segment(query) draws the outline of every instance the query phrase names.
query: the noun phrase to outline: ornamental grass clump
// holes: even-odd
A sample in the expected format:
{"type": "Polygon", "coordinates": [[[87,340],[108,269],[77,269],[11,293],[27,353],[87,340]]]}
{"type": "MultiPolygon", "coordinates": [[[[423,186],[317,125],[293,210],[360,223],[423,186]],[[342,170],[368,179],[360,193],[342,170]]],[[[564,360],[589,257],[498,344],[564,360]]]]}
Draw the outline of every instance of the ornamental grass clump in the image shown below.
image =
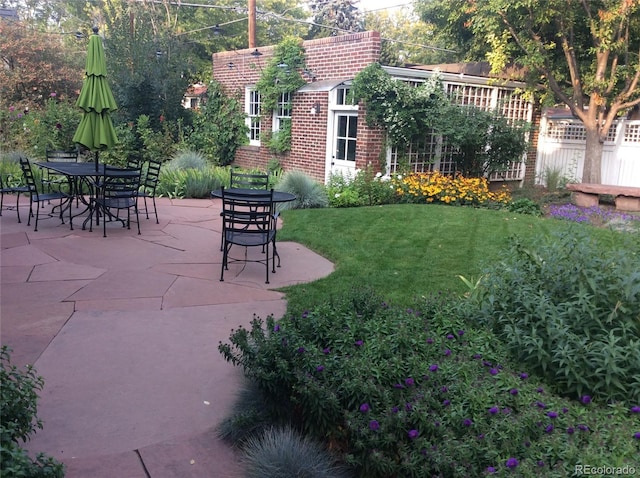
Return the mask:
{"type": "Polygon", "coordinates": [[[505,188],[497,192],[489,191],[489,183],[485,177],[465,177],[461,175],[449,176],[436,171],[429,173],[411,173],[407,175],[397,175],[393,177],[393,183],[396,187],[396,192],[403,202],[418,203],[440,203],[454,205],[493,206],[502,206],[509,203],[511,196],[509,191],[505,188]]]}
{"type": "Polygon", "coordinates": [[[265,392],[266,405],[279,420],[286,416],[293,426],[337,451],[356,476],[370,478],[450,476],[481,476],[493,469],[498,476],[516,472],[520,476],[566,476],[575,464],[609,462],[640,467],[636,434],[640,429],[640,415],[627,405],[613,404],[607,407],[591,397],[573,401],[553,394],[524,368],[510,364],[507,352],[489,331],[469,326],[461,317],[460,306],[440,298],[430,298],[411,309],[390,306],[373,294],[360,294],[356,297],[347,297],[280,320],[255,318],[250,329],[233,330],[229,343],[220,343],[219,350],[228,361],[242,366],[247,377],[265,392]]]}

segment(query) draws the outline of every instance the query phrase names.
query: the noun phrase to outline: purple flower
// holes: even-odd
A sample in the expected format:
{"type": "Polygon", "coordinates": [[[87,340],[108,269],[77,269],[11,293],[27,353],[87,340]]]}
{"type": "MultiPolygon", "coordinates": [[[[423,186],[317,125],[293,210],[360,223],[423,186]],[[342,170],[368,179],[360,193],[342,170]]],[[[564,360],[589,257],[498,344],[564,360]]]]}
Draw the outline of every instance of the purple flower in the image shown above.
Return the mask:
{"type": "Polygon", "coordinates": [[[546,406],[543,402],[537,401],[536,405],[540,408],[542,408],[542,409],[546,408],[546,406]]]}
{"type": "Polygon", "coordinates": [[[415,385],[415,380],[413,378],[409,377],[410,378],[405,379],[405,383],[407,386],[411,386],[415,385]]]}
{"type": "Polygon", "coordinates": [[[452,334],[449,334],[445,337],[450,340],[455,338],[456,337],[452,334]]]}
{"type": "Polygon", "coordinates": [[[370,407],[368,403],[364,403],[360,405],[359,410],[364,413],[369,411],[370,409],[370,407]]]}
{"type": "Polygon", "coordinates": [[[55,128],[59,130],[62,129],[62,125],[60,123],[56,123],[55,128]]]}
{"type": "Polygon", "coordinates": [[[537,466],[540,467],[544,467],[545,465],[543,461],[542,460],[538,460],[540,461],[537,461],[537,466]]]}
{"type": "Polygon", "coordinates": [[[442,405],[446,407],[450,405],[450,400],[446,399],[442,402],[442,405]]]}
{"type": "Polygon", "coordinates": [[[363,344],[363,340],[359,340],[355,342],[355,346],[357,347],[361,347],[363,344]]]}
{"type": "Polygon", "coordinates": [[[579,424],[578,427],[579,430],[584,431],[588,431],[589,429],[589,427],[588,426],[583,424],[579,424]]]}
{"type": "Polygon", "coordinates": [[[450,356],[451,355],[451,351],[450,349],[446,349],[444,352],[445,357],[446,356],[450,356]]]}
{"type": "Polygon", "coordinates": [[[548,417],[553,419],[558,417],[558,413],[554,411],[551,411],[547,413],[547,415],[548,417]]]}
{"type": "Polygon", "coordinates": [[[490,374],[494,376],[498,374],[499,372],[497,368],[491,368],[489,372],[490,374]]]}
{"type": "Polygon", "coordinates": [[[330,352],[330,348],[326,347],[328,348],[324,348],[322,352],[324,353],[322,354],[329,354],[330,352]]]}
{"type": "Polygon", "coordinates": [[[495,474],[496,470],[494,467],[490,466],[488,468],[487,466],[486,472],[489,474],[495,474]]]}
{"type": "Polygon", "coordinates": [[[273,331],[275,332],[279,332],[280,330],[280,326],[281,325],[277,324],[273,327],[273,331]]]}
{"type": "Polygon", "coordinates": [[[575,431],[573,427],[568,427],[566,432],[567,432],[568,435],[570,435],[574,434],[575,431]]]}
{"type": "Polygon", "coordinates": [[[465,332],[465,331],[461,329],[462,330],[458,330],[458,336],[463,336],[465,332]]]}
{"type": "Polygon", "coordinates": [[[54,98],[55,97],[58,95],[54,92],[51,92],[50,95],[50,97],[54,98]]]}
{"type": "Polygon", "coordinates": [[[376,420],[371,420],[369,423],[369,429],[374,430],[374,431],[379,429],[380,426],[378,421],[376,420]]]}
{"type": "Polygon", "coordinates": [[[466,417],[463,421],[463,425],[467,427],[469,427],[473,425],[473,421],[471,419],[467,418],[466,417]]]}
{"type": "Polygon", "coordinates": [[[322,365],[320,365],[316,367],[316,371],[321,372],[326,368],[322,365]]]}
{"type": "Polygon", "coordinates": [[[499,412],[499,408],[496,406],[494,406],[489,409],[489,413],[493,415],[497,414],[499,412]]]}
{"type": "Polygon", "coordinates": [[[591,396],[587,395],[585,395],[581,397],[581,402],[584,404],[589,404],[591,401],[591,396]]]}
{"type": "Polygon", "coordinates": [[[512,469],[516,468],[519,464],[518,460],[515,458],[511,457],[506,461],[505,466],[510,469],[512,469]]]}
{"type": "Polygon", "coordinates": [[[441,392],[444,393],[448,392],[448,387],[444,386],[443,385],[440,389],[441,392]]]}
{"type": "Polygon", "coordinates": [[[305,352],[305,348],[303,347],[299,347],[297,350],[297,352],[301,354],[305,352]]]}
{"type": "Polygon", "coordinates": [[[482,440],[486,437],[485,436],[484,434],[480,434],[476,437],[480,440],[482,440]]]}
{"type": "Polygon", "coordinates": [[[567,407],[563,407],[562,410],[562,412],[566,414],[568,412],[568,408],[567,407]]]}
{"type": "Polygon", "coordinates": [[[631,406],[630,412],[633,413],[640,413],[640,406],[633,406],[632,408],[631,406]]]}
{"type": "Polygon", "coordinates": [[[553,423],[546,426],[548,427],[545,427],[545,432],[548,433],[552,433],[554,429],[553,423]]]}
{"type": "Polygon", "coordinates": [[[427,344],[431,344],[433,343],[433,339],[431,338],[427,338],[426,341],[427,344]]]}
{"type": "Polygon", "coordinates": [[[539,393],[544,393],[544,389],[541,387],[540,387],[535,390],[539,393]]]}
{"type": "Polygon", "coordinates": [[[429,369],[432,373],[433,372],[437,371],[439,367],[438,366],[437,364],[434,364],[429,367],[429,369]]]}
{"type": "Polygon", "coordinates": [[[392,386],[395,388],[398,389],[402,389],[405,387],[400,383],[396,383],[392,386]]]}
{"type": "Polygon", "coordinates": [[[522,380],[526,380],[529,376],[528,373],[524,372],[523,373],[519,373],[521,374],[519,375],[522,380]]]}
{"type": "Polygon", "coordinates": [[[640,432],[635,432],[633,436],[635,439],[639,439],[640,441],[640,432]]]}
{"type": "Polygon", "coordinates": [[[397,414],[399,412],[399,408],[396,406],[394,406],[391,411],[392,411],[393,414],[397,414]]]}
{"type": "Polygon", "coordinates": [[[517,395],[518,395],[519,392],[517,388],[516,390],[515,388],[510,390],[510,394],[514,396],[517,395]]]}
{"type": "Polygon", "coordinates": [[[414,439],[418,437],[419,435],[419,434],[418,430],[413,429],[408,432],[408,436],[410,439],[414,439]]]}

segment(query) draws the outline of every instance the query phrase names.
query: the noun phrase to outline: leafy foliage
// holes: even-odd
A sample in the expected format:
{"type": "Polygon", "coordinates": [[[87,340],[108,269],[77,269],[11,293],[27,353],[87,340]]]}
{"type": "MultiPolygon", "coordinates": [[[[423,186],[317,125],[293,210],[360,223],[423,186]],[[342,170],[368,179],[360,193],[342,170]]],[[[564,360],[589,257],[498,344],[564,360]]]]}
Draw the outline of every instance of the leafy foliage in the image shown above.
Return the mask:
{"type": "Polygon", "coordinates": [[[68,100],[75,97],[82,84],[83,58],[76,55],[71,55],[68,49],[63,47],[63,36],[44,33],[18,21],[1,21],[0,26],[0,107],[15,106],[20,110],[46,104],[52,92],[56,92],[61,100],[68,100]]]}
{"type": "Polygon", "coordinates": [[[599,241],[583,230],[573,228],[568,231],[526,243],[515,239],[502,259],[485,269],[477,315],[479,321],[488,326],[506,343],[514,357],[531,371],[544,378],[562,394],[577,397],[587,394],[605,400],[635,402],[640,401],[640,378],[637,373],[640,368],[640,299],[640,244],[632,242],[635,236],[619,234],[615,242],[599,241]]]}
{"type": "Polygon", "coordinates": [[[41,420],[37,418],[37,408],[38,392],[42,390],[44,383],[42,377],[38,376],[33,368],[28,366],[24,371],[19,370],[16,366],[11,364],[10,351],[6,346],[2,346],[0,353],[0,381],[2,385],[0,392],[0,476],[7,477],[52,478],[60,478],[64,476],[64,466],[52,458],[40,453],[33,461],[19,443],[28,441],[31,435],[43,427],[41,420]]]}
{"type": "Polygon", "coordinates": [[[227,96],[219,82],[211,81],[208,86],[207,95],[203,105],[195,114],[193,121],[193,129],[186,140],[187,145],[192,149],[204,153],[214,164],[223,165],[228,165],[234,160],[236,149],[247,142],[247,127],[244,121],[243,109],[238,98],[227,96]]]}
{"type": "Polygon", "coordinates": [[[362,23],[361,12],[355,4],[355,0],[310,0],[308,3],[312,13],[312,24],[309,30],[308,39],[318,38],[362,31],[363,27],[362,23]]]}
{"type": "Polygon", "coordinates": [[[523,214],[527,214],[537,216],[541,216],[543,213],[541,208],[539,204],[532,200],[528,198],[521,198],[513,201],[508,204],[507,209],[512,212],[523,214]]]}
{"type": "Polygon", "coordinates": [[[616,405],[607,409],[595,407],[588,397],[576,403],[547,393],[525,370],[511,366],[506,352],[488,331],[468,326],[462,318],[462,306],[443,297],[431,297],[409,309],[389,306],[368,289],[356,289],[350,294],[332,299],[310,311],[280,319],[254,319],[250,328],[233,330],[229,343],[220,343],[219,350],[226,359],[239,366],[267,397],[266,407],[274,416],[283,415],[310,436],[324,440],[332,449],[341,451],[343,459],[362,477],[373,478],[395,476],[481,476],[491,467],[506,473],[514,467],[521,476],[563,476],[574,464],[608,457],[616,463],[638,465],[634,431],[640,424],[631,407],[616,405]]]}
{"type": "Polygon", "coordinates": [[[256,84],[256,89],[260,92],[261,98],[261,114],[272,114],[276,108],[280,96],[284,93],[293,93],[307,82],[302,77],[300,71],[306,69],[306,63],[301,39],[293,37],[288,37],[276,46],[272,57],[269,61],[256,84]]]}

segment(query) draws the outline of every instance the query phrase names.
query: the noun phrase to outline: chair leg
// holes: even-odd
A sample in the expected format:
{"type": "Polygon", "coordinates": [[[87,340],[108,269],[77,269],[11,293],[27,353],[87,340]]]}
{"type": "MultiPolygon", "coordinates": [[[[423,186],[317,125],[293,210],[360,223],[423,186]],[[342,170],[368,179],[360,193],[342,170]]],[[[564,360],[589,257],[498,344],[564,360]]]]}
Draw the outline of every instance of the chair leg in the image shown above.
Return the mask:
{"type": "Polygon", "coordinates": [[[19,206],[20,192],[17,193],[16,206],[16,211],[18,222],[19,223],[21,223],[20,213],[19,210],[19,206]]]}
{"type": "Polygon", "coordinates": [[[154,213],[156,218],[156,223],[159,224],[158,214],[157,213],[157,208],[156,206],[155,195],[152,199],[154,209],[154,213]]]}

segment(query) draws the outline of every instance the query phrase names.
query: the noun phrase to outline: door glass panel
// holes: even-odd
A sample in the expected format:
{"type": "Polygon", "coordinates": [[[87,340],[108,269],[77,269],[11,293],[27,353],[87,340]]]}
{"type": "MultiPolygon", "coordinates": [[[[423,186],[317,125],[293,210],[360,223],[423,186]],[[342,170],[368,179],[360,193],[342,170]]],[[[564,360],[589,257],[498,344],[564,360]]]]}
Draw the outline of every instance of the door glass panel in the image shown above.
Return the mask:
{"type": "Polygon", "coordinates": [[[356,157],[356,141],[354,140],[349,140],[348,142],[347,149],[347,155],[346,159],[350,161],[355,161],[356,157]]]}
{"type": "Polygon", "coordinates": [[[351,138],[355,139],[357,135],[356,133],[357,131],[357,117],[353,116],[349,116],[351,117],[348,117],[349,121],[349,129],[348,127],[349,132],[348,136],[351,138]]]}
{"type": "Polygon", "coordinates": [[[347,125],[348,117],[346,116],[339,116],[338,119],[338,137],[343,137],[343,139],[346,135],[347,129],[347,125]]]}
{"type": "Polygon", "coordinates": [[[337,142],[337,146],[336,159],[341,160],[342,160],[346,159],[345,155],[346,145],[346,140],[344,139],[338,139],[337,142]]]}

